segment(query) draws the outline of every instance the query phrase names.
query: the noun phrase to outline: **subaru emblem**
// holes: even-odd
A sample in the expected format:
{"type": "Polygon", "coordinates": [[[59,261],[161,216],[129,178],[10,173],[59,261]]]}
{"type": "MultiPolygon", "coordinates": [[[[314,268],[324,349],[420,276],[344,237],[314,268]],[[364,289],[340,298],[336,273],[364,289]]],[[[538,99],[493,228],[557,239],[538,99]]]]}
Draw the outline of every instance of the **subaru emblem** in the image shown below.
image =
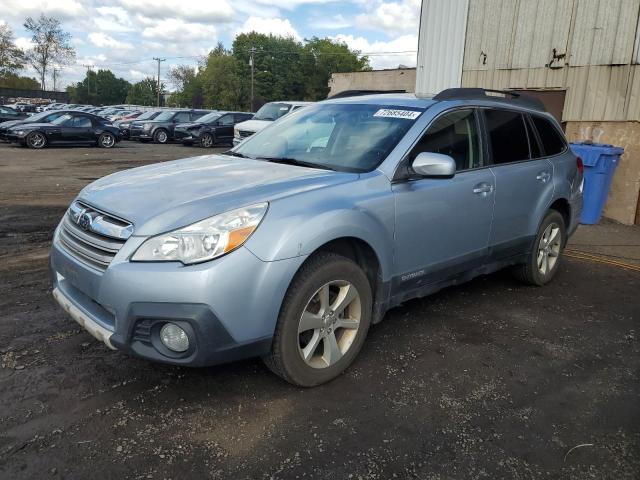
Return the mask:
{"type": "Polygon", "coordinates": [[[86,231],[91,230],[92,220],[93,220],[92,216],[88,213],[84,212],[79,218],[77,222],[80,227],[84,230],[86,231]]]}

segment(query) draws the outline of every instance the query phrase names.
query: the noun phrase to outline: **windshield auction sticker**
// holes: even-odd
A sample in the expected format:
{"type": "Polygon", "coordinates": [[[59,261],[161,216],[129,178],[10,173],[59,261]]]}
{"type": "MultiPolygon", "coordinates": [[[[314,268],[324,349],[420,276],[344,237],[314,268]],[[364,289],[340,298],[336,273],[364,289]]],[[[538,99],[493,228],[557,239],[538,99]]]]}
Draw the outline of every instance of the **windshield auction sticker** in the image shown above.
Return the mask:
{"type": "Polygon", "coordinates": [[[404,119],[413,120],[419,117],[422,112],[418,111],[409,110],[391,109],[380,109],[372,116],[375,117],[398,118],[404,119]]]}

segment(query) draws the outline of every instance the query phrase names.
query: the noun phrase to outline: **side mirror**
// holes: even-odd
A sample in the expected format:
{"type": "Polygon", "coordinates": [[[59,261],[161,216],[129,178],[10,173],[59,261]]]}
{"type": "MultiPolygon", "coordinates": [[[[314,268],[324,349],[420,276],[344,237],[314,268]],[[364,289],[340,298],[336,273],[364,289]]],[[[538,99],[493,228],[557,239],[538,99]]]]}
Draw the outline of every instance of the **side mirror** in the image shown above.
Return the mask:
{"type": "Polygon", "coordinates": [[[447,155],[429,152],[422,152],[416,156],[412,164],[412,168],[415,173],[421,176],[433,178],[450,178],[454,176],[456,171],[456,163],[454,159],[447,155]]]}

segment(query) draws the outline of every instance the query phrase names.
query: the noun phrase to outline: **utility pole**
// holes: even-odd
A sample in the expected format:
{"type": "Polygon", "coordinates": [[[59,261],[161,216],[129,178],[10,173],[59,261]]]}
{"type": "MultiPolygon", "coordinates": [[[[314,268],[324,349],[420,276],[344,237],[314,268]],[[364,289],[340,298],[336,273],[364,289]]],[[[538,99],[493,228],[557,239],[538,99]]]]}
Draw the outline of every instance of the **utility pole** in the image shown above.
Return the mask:
{"type": "Polygon", "coordinates": [[[160,76],[160,68],[161,62],[165,61],[167,59],[162,59],[158,57],[157,57],[152,58],[157,61],[158,70],[157,91],[157,106],[160,107],[160,91],[161,87],[160,76]]]}
{"type": "Polygon", "coordinates": [[[250,52],[250,58],[249,62],[251,69],[251,80],[250,107],[250,111],[253,112],[254,106],[254,54],[256,51],[255,47],[251,47],[250,52]]]}
{"type": "Polygon", "coordinates": [[[55,93],[56,89],[56,82],[58,70],[55,67],[53,70],[53,90],[55,93]]]}

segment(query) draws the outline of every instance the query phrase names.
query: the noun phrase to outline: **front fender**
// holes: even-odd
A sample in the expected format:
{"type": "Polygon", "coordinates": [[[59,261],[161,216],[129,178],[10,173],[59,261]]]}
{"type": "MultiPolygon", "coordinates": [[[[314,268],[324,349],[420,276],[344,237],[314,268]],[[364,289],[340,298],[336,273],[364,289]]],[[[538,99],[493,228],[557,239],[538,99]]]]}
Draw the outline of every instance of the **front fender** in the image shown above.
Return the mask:
{"type": "Polygon", "coordinates": [[[284,198],[271,203],[267,214],[263,223],[246,243],[246,247],[259,258],[264,261],[277,261],[289,258],[309,255],[326,243],[341,238],[350,237],[362,240],[372,248],[379,259],[383,281],[389,280],[392,271],[394,222],[395,208],[390,184],[387,178],[376,172],[359,178],[355,181],[284,198]]]}

